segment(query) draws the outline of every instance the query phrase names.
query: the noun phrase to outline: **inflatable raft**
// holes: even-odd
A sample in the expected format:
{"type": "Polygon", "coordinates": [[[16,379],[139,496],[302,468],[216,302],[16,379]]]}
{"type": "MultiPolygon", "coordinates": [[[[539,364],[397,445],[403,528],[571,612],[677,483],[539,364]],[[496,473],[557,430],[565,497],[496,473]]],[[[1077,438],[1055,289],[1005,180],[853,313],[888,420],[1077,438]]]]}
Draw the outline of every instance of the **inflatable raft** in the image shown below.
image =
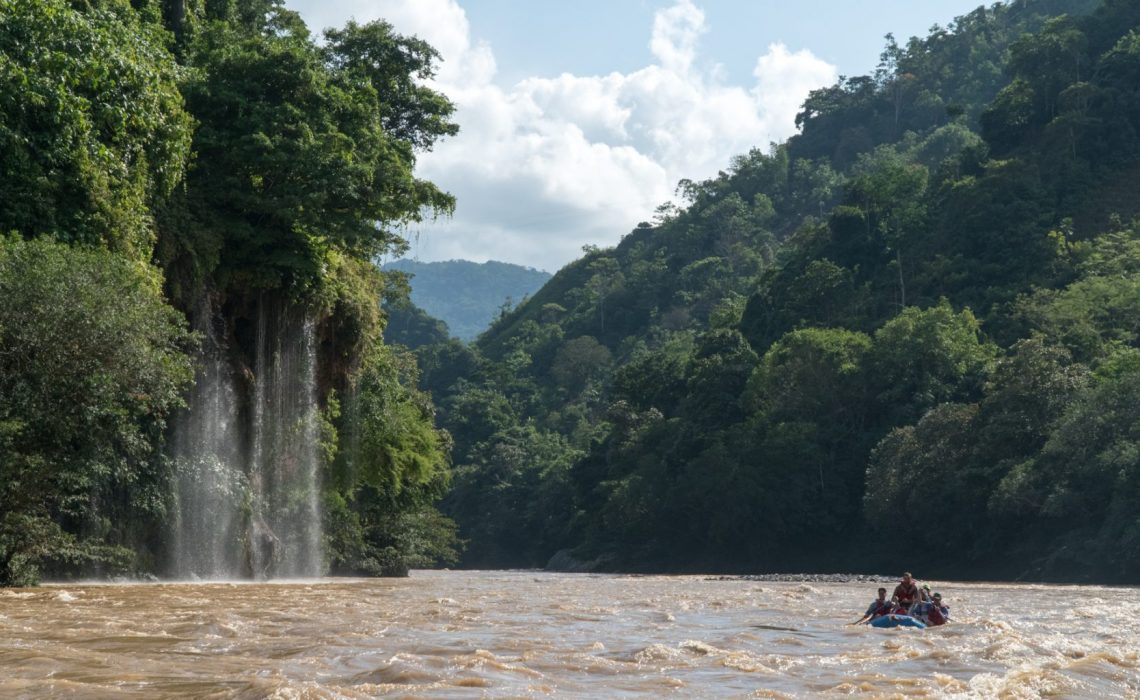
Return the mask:
{"type": "Polygon", "coordinates": [[[925,628],[926,624],[915,618],[908,615],[898,614],[890,614],[871,619],[868,624],[874,627],[881,628],[906,627],[913,627],[921,629],[925,628]]]}

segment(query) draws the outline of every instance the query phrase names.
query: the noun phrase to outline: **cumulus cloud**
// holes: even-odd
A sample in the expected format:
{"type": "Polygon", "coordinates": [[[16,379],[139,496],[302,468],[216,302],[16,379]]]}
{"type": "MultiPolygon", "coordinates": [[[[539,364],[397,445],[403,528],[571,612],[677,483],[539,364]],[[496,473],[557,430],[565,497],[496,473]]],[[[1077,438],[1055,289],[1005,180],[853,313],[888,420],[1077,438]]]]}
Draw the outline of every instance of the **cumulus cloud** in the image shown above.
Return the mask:
{"type": "Polygon", "coordinates": [[[698,39],[706,31],[704,13],[689,0],[680,0],[671,7],[658,11],[655,15],[650,47],[653,54],[665,69],[681,74],[687,73],[691,68],[695,59],[698,39]]]}
{"type": "Polygon", "coordinates": [[[415,253],[424,259],[502,260],[553,270],[578,256],[582,244],[611,245],[671,196],[679,178],[704,179],[726,166],[733,155],[786,138],[794,132],[794,116],[809,90],[835,81],[836,69],[805,50],[794,51],[775,43],[756,61],[753,86],[726,85],[717,66],[702,68],[699,38],[708,31],[704,14],[692,0],[678,0],[656,12],[648,41],[654,62],[636,71],[596,76],[531,77],[509,86],[498,85],[492,47],[472,36],[466,13],[459,0],[324,0],[293,0],[311,26],[339,25],[352,16],[361,22],[384,17],[401,33],[418,35],[436,47],[444,59],[433,85],[454,100],[461,132],[421,157],[418,173],[457,195],[455,218],[409,231],[415,253]]]}

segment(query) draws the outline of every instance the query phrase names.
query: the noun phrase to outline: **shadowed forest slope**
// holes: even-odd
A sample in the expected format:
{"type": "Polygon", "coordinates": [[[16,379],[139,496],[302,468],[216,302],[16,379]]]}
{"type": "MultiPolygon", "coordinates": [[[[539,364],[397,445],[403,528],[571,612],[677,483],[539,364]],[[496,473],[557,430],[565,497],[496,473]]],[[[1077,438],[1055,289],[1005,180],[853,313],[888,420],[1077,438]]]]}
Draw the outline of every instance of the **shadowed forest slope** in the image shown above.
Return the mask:
{"type": "Polygon", "coordinates": [[[797,119],[798,133],[786,143],[737,156],[716,178],[679,183],[680,205],[665,205],[611,249],[589,250],[469,346],[443,342],[418,349],[423,381],[454,440],[455,483],[444,504],[469,542],[463,561],[469,566],[542,566],[559,550],[562,564],[596,569],[654,571],[837,570],[911,566],[939,575],[1140,581],[1140,448],[1140,199],[1131,195],[1140,159],[1140,4],[1118,0],[1023,0],[979,9],[902,45],[889,35],[878,70],[811,93],[797,119]]]}

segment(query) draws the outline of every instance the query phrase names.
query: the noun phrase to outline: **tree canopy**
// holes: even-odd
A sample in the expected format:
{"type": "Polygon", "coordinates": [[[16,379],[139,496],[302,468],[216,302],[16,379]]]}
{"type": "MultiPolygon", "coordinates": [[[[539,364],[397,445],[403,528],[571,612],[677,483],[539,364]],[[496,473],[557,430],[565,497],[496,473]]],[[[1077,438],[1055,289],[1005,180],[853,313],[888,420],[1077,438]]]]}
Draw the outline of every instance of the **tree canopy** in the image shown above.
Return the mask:
{"type": "MultiPolygon", "coordinates": [[[[289,327],[311,331],[317,359],[315,396],[321,431],[319,479],[333,567],[343,572],[392,573],[454,557],[454,527],[433,506],[447,485],[448,437],[436,428],[430,399],[416,389],[414,362],[384,345],[381,296],[398,297],[399,284],[387,284],[372,260],[405,247],[401,225],[451,211],[453,197],[414,173],[417,155],[457,131],[451,101],[426,85],[440,56],[422,40],[398,35],[383,21],[328,30],[319,42],[280,0],[46,0],[0,0],[0,311],[0,584],[33,582],[40,574],[161,573],[172,520],[176,466],[166,455],[175,411],[208,409],[184,404],[204,362],[221,361],[237,417],[247,417],[260,372],[258,339],[271,313],[306,321],[289,327]]],[[[236,487],[248,488],[250,474],[232,474],[236,487]]],[[[234,429],[232,440],[249,440],[249,430],[234,429]]]]}
{"type": "Polygon", "coordinates": [[[588,249],[525,302],[502,316],[464,353],[423,347],[416,352],[432,366],[423,383],[446,407],[440,419],[455,437],[458,480],[446,504],[464,532],[479,540],[463,561],[470,565],[539,565],[554,554],[585,569],[722,571],[926,566],[931,574],[1135,581],[1135,458],[1126,426],[1137,417],[1129,398],[1137,343],[1135,274],[1137,151],[1135,57],[1140,20],[1134,4],[1112,0],[1042,0],[985,6],[903,43],[888,35],[881,63],[872,75],[847,77],[808,96],[789,142],[739,156],[714,178],[679,183],[683,206],[665,206],[611,249],[588,249]],[[561,475],[548,482],[499,477],[519,458],[514,433],[523,427],[547,441],[562,438],[565,452],[528,452],[530,470],[561,475]],[[559,492],[557,539],[504,513],[546,502],[549,487],[559,492]],[[923,551],[860,547],[898,532],[898,523],[956,545],[923,551]],[[459,382],[446,357],[466,367],[459,382]]]}

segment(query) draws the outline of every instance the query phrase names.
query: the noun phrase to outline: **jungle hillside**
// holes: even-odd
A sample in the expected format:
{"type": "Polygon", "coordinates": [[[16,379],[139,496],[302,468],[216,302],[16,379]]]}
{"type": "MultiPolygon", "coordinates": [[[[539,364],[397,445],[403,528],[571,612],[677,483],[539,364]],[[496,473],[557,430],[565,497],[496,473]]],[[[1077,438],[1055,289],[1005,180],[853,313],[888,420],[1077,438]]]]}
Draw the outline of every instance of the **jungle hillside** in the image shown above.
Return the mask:
{"type": "Polygon", "coordinates": [[[535,567],[577,571],[744,573],[922,570],[924,577],[1140,583],[1140,5],[1133,0],[1013,0],[982,7],[905,41],[887,34],[876,70],[811,92],[797,117],[795,136],[736,155],[716,177],[678,182],[676,197],[643,222],[613,222],[625,234],[614,247],[590,247],[530,295],[499,306],[489,327],[469,343],[411,303],[408,274],[375,265],[406,253],[409,226],[454,211],[454,197],[416,174],[417,159],[458,132],[453,102],[430,87],[440,54],[382,21],[312,32],[281,0],[0,0],[0,586],[85,576],[263,578],[298,575],[405,575],[412,566],[535,567]]]}
{"type": "Polygon", "coordinates": [[[679,204],[666,204],[612,248],[591,248],[469,346],[452,341],[418,348],[422,387],[431,394],[453,443],[454,481],[443,504],[468,543],[461,562],[470,567],[542,567],[586,571],[696,572],[863,571],[917,569],[937,577],[1126,582],[1140,581],[1140,18],[1140,4],[1124,0],[1020,0],[985,6],[905,42],[888,35],[876,70],[812,92],[797,117],[798,132],[784,144],[758,144],[708,180],[679,182],[679,204]]]}
{"type": "MultiPolygon", "coordinates": [[[[482,263],[460,260],[425,262],[405,258],[382,265],[381,269],[387,272],[397,271],[409,275],[410,301],[431,316],[445,323],[449,333],[466,342],[472,341],[481,333],[502,313],[519,304],[543,286],[552,275],[542,270],[492,260],[482,263]]],[[[393,332],[403,332],[402,324],[411,320],[392,312],[387,337],[391,338],[393,332]]]]}

